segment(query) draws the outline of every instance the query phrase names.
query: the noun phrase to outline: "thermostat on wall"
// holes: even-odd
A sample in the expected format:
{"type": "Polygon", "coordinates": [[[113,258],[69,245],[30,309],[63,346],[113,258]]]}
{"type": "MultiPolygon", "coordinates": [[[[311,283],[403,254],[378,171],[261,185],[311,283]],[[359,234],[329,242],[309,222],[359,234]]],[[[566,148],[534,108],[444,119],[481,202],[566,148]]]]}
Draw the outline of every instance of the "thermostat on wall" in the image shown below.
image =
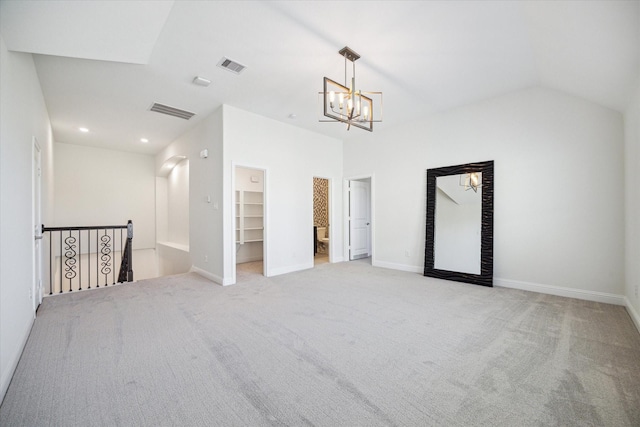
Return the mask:
{"type": "Polygon", "coordinates": [[[252,176],[251,175],[250,180],[253,183],[257,183],[259,182],[259,178],[256,176],[252,176]]]}
{"type": "Polygon", "coordinates": [[[203,159],[208,157],[208,149],[205,149],[200,152],[200,157],[203,158],[203,159]]]}

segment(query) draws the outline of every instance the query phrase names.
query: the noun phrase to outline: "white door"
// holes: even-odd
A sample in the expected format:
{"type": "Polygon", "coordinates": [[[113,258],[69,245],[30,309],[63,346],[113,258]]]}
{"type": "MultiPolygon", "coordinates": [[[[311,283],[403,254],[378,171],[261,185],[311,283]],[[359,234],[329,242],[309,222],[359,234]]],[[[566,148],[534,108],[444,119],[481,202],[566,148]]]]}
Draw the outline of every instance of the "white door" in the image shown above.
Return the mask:
{"type": "Polygon", "coordinates": [[[34,313],[42,301],[42,249],[41,244],[42,234],[41,225],[42,227],[41,214],[41,151],[35,138],[33,140],[33,168],[32,188],[33,200],[33,216],[32,220],[34,236],[34,256],[33,260],[34,270],[34,280],[31,295],[33,302],[34,313]]]}
{"type": "Polygon", "coordinates": [[[349,211],[350,215],[349,230],[350,242],[349,259],[352,260],[368,257],[371,252],[371,237],[370,228],[371,224],[370,205],[370,183],[361,181],[350,181],[349,202],[349,211]]]}

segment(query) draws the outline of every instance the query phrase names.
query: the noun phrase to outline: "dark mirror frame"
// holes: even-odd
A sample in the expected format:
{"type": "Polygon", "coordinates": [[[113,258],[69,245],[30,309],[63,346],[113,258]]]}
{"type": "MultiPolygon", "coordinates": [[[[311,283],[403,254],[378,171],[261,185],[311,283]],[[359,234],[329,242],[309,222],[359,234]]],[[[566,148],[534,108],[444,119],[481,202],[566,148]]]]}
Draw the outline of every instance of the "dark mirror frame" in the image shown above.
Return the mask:
{"type": "Polygon", "coordinates": [[[427,170],[427,189],[425,258],[424,269],[424,276],[475,284],[489,287],[493,287],[493,217],[494,195],[494,161],[489,161],[430,169],[427,170]],[[436,178],[441,176],[458,175],[472,172],[482,172],[482,179],[481,258],[481,269],[480,274],[476,274],[434,269],[435,229],[436,187],[436,178]]]}

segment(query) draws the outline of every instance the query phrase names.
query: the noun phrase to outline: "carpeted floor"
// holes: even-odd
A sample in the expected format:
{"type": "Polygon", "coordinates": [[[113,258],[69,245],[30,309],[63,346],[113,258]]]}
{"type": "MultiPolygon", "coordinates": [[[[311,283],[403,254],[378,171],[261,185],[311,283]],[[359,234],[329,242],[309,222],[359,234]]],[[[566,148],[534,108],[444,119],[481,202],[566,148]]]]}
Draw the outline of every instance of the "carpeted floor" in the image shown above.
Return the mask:
{"type": "Polygon", "coordinates": [[[192,273],[45,299],[16,372],[0,410],[0,426],[176,425],[187,426],[259,426],[263,425],[368,426],[640,426],[640,335],[622,307],[499,288],[488,288],[427,278],[414,274],[376,268],[362,262],[318,265],[315,269],[269,278],[259,275],[230,287],[217,286],[192,273]]]}

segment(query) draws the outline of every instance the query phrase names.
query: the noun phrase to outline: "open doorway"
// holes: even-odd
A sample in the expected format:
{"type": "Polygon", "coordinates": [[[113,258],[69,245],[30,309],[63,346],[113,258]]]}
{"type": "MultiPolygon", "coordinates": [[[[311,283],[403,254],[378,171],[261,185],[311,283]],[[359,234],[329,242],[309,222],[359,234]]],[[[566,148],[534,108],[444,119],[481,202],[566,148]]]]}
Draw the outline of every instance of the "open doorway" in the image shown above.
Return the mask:
{"type": "Polygon", "coordinates": [[[346,180],[348,198],[346,208],[348,211],[346,216],[347,220],[346,229],[348,230],[347,249],[348,258],[350,261],[360,259],[372,257],[373,253],[372,246],[373,235],[372,216],[372,177],[357,178],[346,180]]]}
{"type": "Polygon", "coordinates": [[[319,264],[328,263],[330,259],[330,231],[329,188],[329,179],[317,177],[313,177],[313,229],[314,251],[314,266],[319,264]]]}
{"type": "Polygon", "coordinates": [[[34,276],[34,280],[30,293],[30,297],[33,301],[33,309],[35,313],[42,301],[43,296],[42,283],[42,252],[41,241],[42,237],[41,194],[42,177],[41,168],[41,149],[36,138],[32,137],[33,152],[32,181],[32,195],[33,199],[32,210],[32,223],[34,234],[33,256],[34,276]]]}
{"type": "Polygon", "coordinates": [[[265,213],[265,170],[239,166],[235,166],[235,220],[236,282],[258,275],[265,275],[265,229],[264,225],[265,213]]]}

